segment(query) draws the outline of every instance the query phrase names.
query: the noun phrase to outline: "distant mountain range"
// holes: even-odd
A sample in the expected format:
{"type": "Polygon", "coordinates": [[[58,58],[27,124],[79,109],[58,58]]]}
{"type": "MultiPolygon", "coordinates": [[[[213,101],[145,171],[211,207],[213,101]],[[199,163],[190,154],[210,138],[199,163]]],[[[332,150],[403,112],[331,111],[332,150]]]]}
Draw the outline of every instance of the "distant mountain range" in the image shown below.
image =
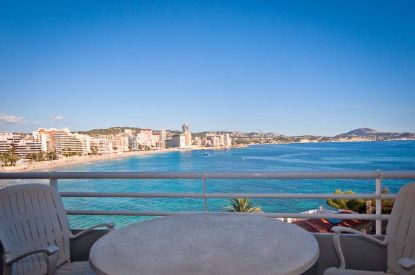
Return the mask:
{"type": "MultiPolygon", "coordinates": [[[[191,133],[195,136],[200,137],[205,135],[208,133],[214,133],[219,134],[230,133],[232,137],[236,137],[252,139],[269,139],[290,142],[305,139],[323,141],[355,140],[357,139],[368,140],[382,140],[405,139],[415,139],[415,133],[405,132],[406,133],[388,132],[384,132],[369,128],[359,128],[346,133],[339,134],[333,137],[327,137],[311,135],[295,136],[288,136],[274,133],[238,132],[231,132],[219,131],[205,132],[191,133]]],[[[79,132],[91,135],[112,135],[124,132],[126,129],[130,130],[134,133],[136,133],[142,128],[134,127],[110,127],[112,128],[100,129],[96,129],[79,132]]],[[[167,130],[171,135],[180,133],[180,131],[174,130],[167,130]]]]}
{"type": "Polygon", "coordinates": [[[412,139],[415,138],[415,133],[405,132],[406,133],[388,132],[384,132],[369,128],[359,128],[346,133],[341,134],[336,136],[338,138],[359,137],[376,137],[388,139],[401,139],[408,138],[412,139]]]}

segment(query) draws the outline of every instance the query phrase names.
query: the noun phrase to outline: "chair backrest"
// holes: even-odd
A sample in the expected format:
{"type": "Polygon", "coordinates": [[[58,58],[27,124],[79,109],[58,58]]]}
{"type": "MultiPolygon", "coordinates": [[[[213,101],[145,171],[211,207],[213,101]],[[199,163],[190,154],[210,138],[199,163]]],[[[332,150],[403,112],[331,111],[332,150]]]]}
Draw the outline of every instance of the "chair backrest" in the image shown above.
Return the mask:
{"type": "MultiPolygon", "coordinates": [[[[70,236],[69,224],[63,204],[59,195],[55,189],[43,184],[21,184],[0,189],[0,240],[3,246],[5,253],[9,253],[14,257],[33,250],[50,245],[55,245],[59,248],[58,257],[58,266],[70,260],[69,234],[70,236]]],[[[36,255],[29,259],[25,259],[19,264],[27,270],[38,269],[35,265],[43,264],[45,258],[41,255],[36,255]]]]}
{"type": "Polygon", "coordinates": [[[392,272],[396,274],[405,274],[406,272],[398,263],[399,259],[406,257],[410,257],[415,258],[415,182],[402,187],[398,194],[393,207],[386,231],[388,242],[388,272],[392,272]]]}

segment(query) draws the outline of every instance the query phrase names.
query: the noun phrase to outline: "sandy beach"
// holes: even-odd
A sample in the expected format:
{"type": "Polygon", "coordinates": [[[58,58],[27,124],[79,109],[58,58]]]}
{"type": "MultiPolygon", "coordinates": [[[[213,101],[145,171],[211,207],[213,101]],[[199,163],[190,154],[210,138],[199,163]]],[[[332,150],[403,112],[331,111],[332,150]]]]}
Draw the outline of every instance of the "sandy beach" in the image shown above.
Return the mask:
{"type": "Polygon", "coordinates": [[[0,172],[18,172],[41,171],[52,171],[60,168],[79,165],[104,161],[112,160],[137,156],[147,155],[170,152],[180,151],[203,150],[222,150],[227,148],[221,147],[193,147],[189,148],[175,148],[165,149],[150,151],[139,151],[120,153],[116,153],[101,155],[75,156],[67,157],[63,157],[57,160],[49,161],[33,162],[21,164],[14,166],[0,166],[0,172]]]}

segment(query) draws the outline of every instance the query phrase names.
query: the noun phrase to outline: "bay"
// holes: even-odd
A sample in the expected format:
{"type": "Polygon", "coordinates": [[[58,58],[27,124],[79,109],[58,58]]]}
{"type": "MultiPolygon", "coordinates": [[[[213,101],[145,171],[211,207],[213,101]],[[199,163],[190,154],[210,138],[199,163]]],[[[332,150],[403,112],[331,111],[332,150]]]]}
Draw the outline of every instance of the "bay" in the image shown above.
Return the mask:
{"type": "MultiPolygon", "coordinates": [[[[76,171],[95,172],[99,171],[184,172],[253,172],[276,171],[321,171],[406,170],[415,170],[415,141],[390,141],[386,142],[315,143],[306,143],[267,145],[255,145],[243,148],[234,148],[226,150],[198,150],[146,155],[61,169],[58,171],[76,171]]],[[[207,192],[244,193],[333,193],[336,189],[351,190],[357,193],[369,193],[375,191],[375,184],[374,180],[207,180],[207,192]]],[[[59,180],[59,191],[112,192],[202,192],[202,180],[114,180],[59,180]]],[[[163,211],[203,211],[203,203],[202,199],[178,199],[156,198],[149,199],[129,198],[63,198],[66,209],[93,210],[163,211]]],[[[299,212],[317,208],[321,205],[327,208],[325,200],[283,199],[257,199],[253,201],[266,212],[299,212]]],[[[114,221],[119,227],[149,217],[95,216],[70,216],[71,228],[83,228],[98,222],[114,221]]],[[[208,199],[208,211],[223,211],[229,204],[228,199],[208,199]]],[[[383,180],[383,186],[389,189],[390,193],[396,193],[403,184],[410,182],[410,180],[383,180]]]]}

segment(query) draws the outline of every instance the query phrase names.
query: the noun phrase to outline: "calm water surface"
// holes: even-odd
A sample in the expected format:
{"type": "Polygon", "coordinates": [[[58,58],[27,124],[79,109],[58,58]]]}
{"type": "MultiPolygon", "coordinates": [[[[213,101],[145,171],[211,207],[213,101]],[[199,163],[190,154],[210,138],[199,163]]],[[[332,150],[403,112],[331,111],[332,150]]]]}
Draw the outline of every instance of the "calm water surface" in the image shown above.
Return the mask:
{"type": "MultiPolygon", "coordinates": [[[[204,151],[173,152],[134,157],[67,168],[59,171],[130,171],[163,172],[211,172],[294,171],[315,171],[320,170],[331,171],[370,170],[415,170],[415,141],[395,141],[391,142],[322,143],[315,143],[272,145],[258,145],[227,150],[208,150],[209,155],[203,155],[204,151]]],[[[303,193],[332,193],[338,188],[345,190],[352,190],[357,193],[374,192],[374,180],[207,180],[207,192],[236,192],[269,193],[274,192],[303,193]]],[[[202,180],[59,180],[59,191],[131,192],[202,192],[202,180]]],[[[121,198],[64,198],[65,207],[69,209],[91,209],[153,211],[201,211],[203,206],[202,200],[196,199],[143,199],[121,198]]],[[[325,200],[293,200],[259,199],[254,202],[266,211],[281,212],[297,212],[317,208],[321,205],[326,206],[325,200]]],[[[70,216],[71,226],[77,228],[84,227],[99,222],[111,220],[121,226],[144,218],[136,217],[100,216],[70,216]]],[[[210,211],[222,211],[228,204],[228,200],[210,199],[207,204],[210,211]]],[[[401,185],[409,180],[386,180],[382,184],[395,194],[401,185]]]]}

